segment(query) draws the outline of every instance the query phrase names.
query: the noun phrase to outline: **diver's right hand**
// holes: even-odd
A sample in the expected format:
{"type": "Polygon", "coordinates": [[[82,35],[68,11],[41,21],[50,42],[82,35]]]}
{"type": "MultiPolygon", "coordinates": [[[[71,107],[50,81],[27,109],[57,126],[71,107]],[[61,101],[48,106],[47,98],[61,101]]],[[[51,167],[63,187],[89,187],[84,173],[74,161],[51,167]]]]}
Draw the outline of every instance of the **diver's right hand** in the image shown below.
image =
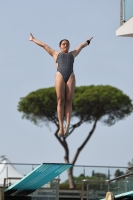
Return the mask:
{"type": "Polygon", "coordinates": [[[33,41],[34,38],[32,34],[30,33],[29,41],[33,41]]]}

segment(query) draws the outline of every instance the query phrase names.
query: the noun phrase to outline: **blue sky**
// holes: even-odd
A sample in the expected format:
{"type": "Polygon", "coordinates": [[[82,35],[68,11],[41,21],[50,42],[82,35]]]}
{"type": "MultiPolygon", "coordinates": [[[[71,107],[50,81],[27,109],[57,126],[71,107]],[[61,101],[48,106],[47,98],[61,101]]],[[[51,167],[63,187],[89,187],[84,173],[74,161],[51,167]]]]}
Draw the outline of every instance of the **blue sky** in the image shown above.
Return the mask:
{"type": "MultiPolygon", "coordinates": [[[[132,76],[133,72],[133,57],[131,52],[133,52],[132,38],[120,37],[116,37],[115,32],[119,25],[119,0],[112,1],[108,0],[94,0],[96,1],[84,0],[63,1],[59,0],[19,1],[14,0],[10,1],[4,1],[0,0],[0,91],[0,109],[1,113],[0,118],[1,125],[0,130],[1,140],[0,151],[0,155],[6,155],[12,162],[29,163],[56,162],[63,162],[64,150],[60,145],[53,134],[55,130],[55,126],[50,124],[50,127],[44,126],[40,128],[36,126],[29,121],[22,119],[22,114],[17,111],[17,106],[20,98],[37,89],[54,86],[54,81],[56,70],[53,58],[48,55],[44,50],[28,40],[30,32],[38,39],[46,43],[54,49],[59,50],[59,41],[64,38],[69,39],[71,46],[70,50],[74,49],[81,43],[85,41],[92,36],[94,37],[90,45],[85,48],[75,59],[74,70],[76,77],[76,86],[95,84],[111,85],[120,89],[133,100],[133,89],[132,91],[133,80],[132,76]]],[[[96,131],[81,153],[76,164],[83,165],[104,165],[127,166],[127,164],[133,157],[133,147],[132,143],[133,139],[133,114],[124,120],[118,122],[114,125],[110,127],[105,126],[99,122],[96,131]]],[[[91,128],[93,124],[84,124],[67,139],[70,147],[70,159],[71,161],[77,149],[91,128]]]]}

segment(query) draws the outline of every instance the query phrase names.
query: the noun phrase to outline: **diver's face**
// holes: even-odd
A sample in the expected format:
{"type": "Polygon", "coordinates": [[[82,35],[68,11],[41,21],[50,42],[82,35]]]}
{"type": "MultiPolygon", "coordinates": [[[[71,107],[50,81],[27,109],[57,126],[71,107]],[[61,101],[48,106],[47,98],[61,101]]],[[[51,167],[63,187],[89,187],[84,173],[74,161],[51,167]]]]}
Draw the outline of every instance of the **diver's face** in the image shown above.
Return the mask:
{"type": "Polygon", "coordinates": [[[60,46],[61,51],[65,53],[68,53],[70,46],[68,41],[64,40],[63,40],[60,46]]]}

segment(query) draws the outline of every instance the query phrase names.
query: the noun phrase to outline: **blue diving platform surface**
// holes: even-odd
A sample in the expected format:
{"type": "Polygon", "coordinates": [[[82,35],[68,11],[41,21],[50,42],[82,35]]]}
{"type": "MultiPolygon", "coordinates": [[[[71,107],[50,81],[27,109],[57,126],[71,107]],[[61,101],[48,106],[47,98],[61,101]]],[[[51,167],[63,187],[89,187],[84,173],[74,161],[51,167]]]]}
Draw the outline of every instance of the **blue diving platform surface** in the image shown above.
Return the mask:
{"type": "Polygon", "coordinates": [[[73,166],[72,164],[54,163],[44,163],[40,165],[24,177],[16,183],[12,185],[6,189],[5,188],[4,194],[8,196],[10,195],[13,196],[25,196],[33,192],[41,187],[52,180],[58,176],[63,172],[73,166]]]}

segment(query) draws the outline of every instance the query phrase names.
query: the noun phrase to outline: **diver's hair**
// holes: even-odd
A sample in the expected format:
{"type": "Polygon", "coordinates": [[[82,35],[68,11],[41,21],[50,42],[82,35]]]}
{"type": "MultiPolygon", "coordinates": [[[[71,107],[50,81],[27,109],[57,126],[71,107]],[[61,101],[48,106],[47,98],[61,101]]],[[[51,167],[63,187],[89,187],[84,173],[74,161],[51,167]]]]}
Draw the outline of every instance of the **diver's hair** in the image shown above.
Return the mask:
{"type": "Polygon", "coordinates": [[[69,45],[70,45],[70,44],[69,40],[65,39],[62,39],[59,44],[60,47],[63,41],[67,41],[69,45]]]}

